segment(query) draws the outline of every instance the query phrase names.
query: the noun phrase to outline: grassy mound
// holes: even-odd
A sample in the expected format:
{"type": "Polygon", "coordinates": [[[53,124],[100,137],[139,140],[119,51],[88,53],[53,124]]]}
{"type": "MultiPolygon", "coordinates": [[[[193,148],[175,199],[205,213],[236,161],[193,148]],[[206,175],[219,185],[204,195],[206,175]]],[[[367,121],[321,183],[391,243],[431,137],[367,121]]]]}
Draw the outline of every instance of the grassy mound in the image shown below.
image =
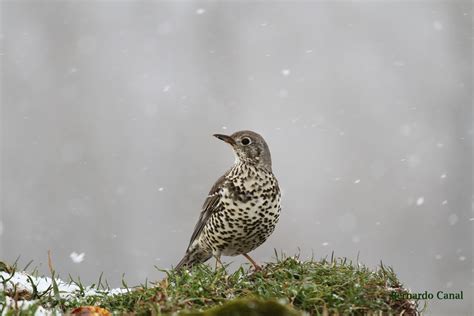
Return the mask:
{"type": "MultiPolygon", "coordinates": [[[[397,298],[398,294],[407,293],[398,280],[392,269],[381,265],[375,272],[362,265],[353,263],[343,259],[301,261],[295,257],[277,259],[275,263],[266,264],[261,271],[254,272],[241,268],[229,275],[223,268],[215,270],[206,265],[195,266],[192,270],[179,273],[168,271],[165,279],[151,286],[143,286],[129,289],[126,293],[111,295],[107,293],[85,296],[80,295],[66,299],[54,292],[54,285],[49,292],[37,297],[25,312],[30,313],[39,307],[59,310],[69,312],[80,306],[100,306],[110,311],[143,314],[170,314],[177,312],[194,315],[299,315],[303,311],[313,315],[365,315],[370,314],[417,315],[418,303],[397,298]]],[[[7,295],[14,298],[15,293],[2,293],[0,297],[0,304],[5,301],[7,295]]]]}

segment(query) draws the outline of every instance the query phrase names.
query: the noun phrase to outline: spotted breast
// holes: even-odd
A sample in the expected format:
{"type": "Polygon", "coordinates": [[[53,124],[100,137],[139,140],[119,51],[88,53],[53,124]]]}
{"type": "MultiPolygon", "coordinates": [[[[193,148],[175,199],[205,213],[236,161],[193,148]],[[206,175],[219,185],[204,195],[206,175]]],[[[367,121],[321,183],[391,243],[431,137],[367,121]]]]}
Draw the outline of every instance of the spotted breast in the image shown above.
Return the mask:
{"type": "Polygon", "coordinates": [[[229,136],[217,134],[215,136],[231,145],[236,156],[236,161],[233,167],[220,178],[215,183],[205,201],[197,224],[192,235],[185,255],[175,268],[189,267],[197,263],[205,262],[213,256],[220,262],[221,255],[229,256],[244,255],[258,270],[259,266],[246,254],[264,243],[274,230],[279,218],[281,208],[280,204],[281,196],[278,182],[272,171],[270,151],[263,137],[253,131],[240,131],[229,136]]]}

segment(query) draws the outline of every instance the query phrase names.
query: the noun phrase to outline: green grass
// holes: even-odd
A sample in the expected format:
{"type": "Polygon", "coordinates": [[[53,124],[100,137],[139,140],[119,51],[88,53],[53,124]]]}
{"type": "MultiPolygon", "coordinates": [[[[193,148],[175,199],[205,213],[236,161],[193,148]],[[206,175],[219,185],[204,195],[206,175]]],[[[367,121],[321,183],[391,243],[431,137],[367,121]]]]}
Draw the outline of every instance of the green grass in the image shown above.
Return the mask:
{"type": "MultiPolygon", "coordinates": [[[[166,271],[167,277],[158,283],[134,288],[124,294],[110,296],[106,294],[86,297],[81,297],[71,300],[60,299],[53,288],[48,295],[42,295],[35,304],[64,311],[70,311],[74,308],[87,305],[96,305],[118,313],[157,314],[170,314],[174,312],[188,312],[194,315],[298,315],[297,311],[304,311],[312,315],[365,315],[369,314],[380,315],[417,315],[418,303],[394,299],[392,292],[407,293],[391,268],[382,265],[373,271],[362,265],[342,259],[300,261],[296,256],[286,258],[277,258],[276,262],[265,265],[261,271],[253,272],[242,267],[231,273],[226,273],[224,268],[215,270],[206,265],[195,266],[192,270],[179,273],[172,271],[166,271]]],[[[0,293],[0,304],[5,298],[0,293]]]]}

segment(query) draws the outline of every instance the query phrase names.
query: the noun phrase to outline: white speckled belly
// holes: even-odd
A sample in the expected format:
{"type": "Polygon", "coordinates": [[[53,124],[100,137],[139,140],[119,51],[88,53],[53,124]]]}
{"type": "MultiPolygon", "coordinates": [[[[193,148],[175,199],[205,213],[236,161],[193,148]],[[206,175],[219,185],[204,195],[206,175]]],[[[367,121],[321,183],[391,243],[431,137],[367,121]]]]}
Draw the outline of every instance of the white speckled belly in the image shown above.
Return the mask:
{"type": "Polygon", "coordinates": [[[247,253],[258,247],[271,235],[278,221],[280,212],[280,201],[281,197],[277,181],[271,172],[262,173],[251,167],[244,166],[239,172],[243,172],[247,177],[235,177],[230,173],[227,184],[222,191],[221,210],[212,215],[201,236],[200,241],[211,249],[214,255],[221,255],[233,256],[247,253]]]}

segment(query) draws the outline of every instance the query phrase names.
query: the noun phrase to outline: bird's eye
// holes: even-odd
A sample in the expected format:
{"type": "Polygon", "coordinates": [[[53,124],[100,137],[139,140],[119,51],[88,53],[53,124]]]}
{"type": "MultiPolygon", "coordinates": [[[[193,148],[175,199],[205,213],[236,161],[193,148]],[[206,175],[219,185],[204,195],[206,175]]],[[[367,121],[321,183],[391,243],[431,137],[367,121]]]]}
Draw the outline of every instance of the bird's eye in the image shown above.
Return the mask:
{"type": "Polygon", "coordinates": [[[242,138],[241,143],[246,146],[247,145],[251,144],[251,139],[247,137],[243,137],[245,138],[242,138]]]}

